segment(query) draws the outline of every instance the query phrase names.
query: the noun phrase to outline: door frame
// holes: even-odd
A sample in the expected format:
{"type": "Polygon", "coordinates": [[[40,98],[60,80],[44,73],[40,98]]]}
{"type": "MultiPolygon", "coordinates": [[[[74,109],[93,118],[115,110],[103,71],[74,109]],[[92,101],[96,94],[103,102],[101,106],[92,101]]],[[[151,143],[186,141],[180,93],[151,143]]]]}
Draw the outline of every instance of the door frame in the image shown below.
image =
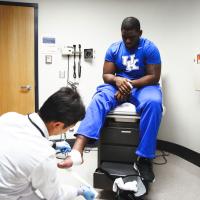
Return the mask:
{"type": "Polygon", "coordinates": [[[34,73],[35,71],[34,75],[35,87],[34,86],[35,92],[35,111],[36,113],[39,109],[38,92],[38,4],[36,3],[28,3],[16,2],[12,2],[0,1],[0,5],[20,6],[29,7],[33,7],[34,9],[34,73]]]}

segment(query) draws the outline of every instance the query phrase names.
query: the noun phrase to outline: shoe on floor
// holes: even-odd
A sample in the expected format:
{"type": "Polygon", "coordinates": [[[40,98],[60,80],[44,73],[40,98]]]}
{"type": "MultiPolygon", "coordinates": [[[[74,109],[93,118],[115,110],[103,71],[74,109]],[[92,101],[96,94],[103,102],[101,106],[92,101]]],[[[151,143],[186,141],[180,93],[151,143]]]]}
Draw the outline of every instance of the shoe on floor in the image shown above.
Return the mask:
{"type": "Polygon", "coordinates": [[[149,182],[154,182],[155,178],[155,175],[154,174],[151,160],[146,158],[140,157],[139,157],[137,161],[134,164],[134,169],[138,171],[143,180],[149,182]]]}

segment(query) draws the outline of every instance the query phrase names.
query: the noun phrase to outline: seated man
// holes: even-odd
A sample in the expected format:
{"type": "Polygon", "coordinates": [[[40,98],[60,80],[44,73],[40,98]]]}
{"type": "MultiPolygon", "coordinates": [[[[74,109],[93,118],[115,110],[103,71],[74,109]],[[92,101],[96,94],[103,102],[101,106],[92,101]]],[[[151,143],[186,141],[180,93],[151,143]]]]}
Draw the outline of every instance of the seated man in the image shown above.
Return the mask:
{"type": "Polygon", "coordinates": [[[55,155],[55,151],[52,147],[52,142],[48,141],[49,136],[61,134],[65,132],[77,122],[83,118],[85,114],[85,109],[81,99],[78,93],[69,88],[66,87],[61,89],[49,97],[40,109],[38,113],[34,113],[27,115],[11,112],[4,114],[0,117],[0,200],[36,200],[41,198],[35,194],[35,190],[39,190],[40,192],[46,200],[62,200],[73,199],[79,195],[83,195],[86,199],[90,200],[94,199],[94,194],[91,189],[85,186],[79,188],[69,187],[64,188],[59,182],[57,171],[57,161],[55,155]]]}
{"type": "Polygon", "coordinates": [[[142,31],[140,28],[140,22],[135,17],[128,17],[123,20],[121,27],[122,40],[111,45],[106,52],[103,70],[103,79],[105,83],[97,88],[97,91],[87,109],[85,117],[81,123],[79,128],[76,134],[77,136],[73,149],[80,153],[79,160],[73,154],[57,166],[62,167],[69,167],[73,164],[82,162],[81,156],[85,145],[91,139],[98,140],[100,136],[100,131],[104,123],[107,114],[118,105],[124,102],[129,102],[135,105],[137,113],[140,115],[140,142],[135,153],[138,157],[137,162],[135,166],[143,178],[150,182],[154,180],[154,174],[152,170],[151,160],[155,157],[156,145],[156,139],[162,116],[162,93],[159,84],[161,69],[161,62],[159,50],[157,48],[152,42],[147,39],[141,37],[142,31]]]}

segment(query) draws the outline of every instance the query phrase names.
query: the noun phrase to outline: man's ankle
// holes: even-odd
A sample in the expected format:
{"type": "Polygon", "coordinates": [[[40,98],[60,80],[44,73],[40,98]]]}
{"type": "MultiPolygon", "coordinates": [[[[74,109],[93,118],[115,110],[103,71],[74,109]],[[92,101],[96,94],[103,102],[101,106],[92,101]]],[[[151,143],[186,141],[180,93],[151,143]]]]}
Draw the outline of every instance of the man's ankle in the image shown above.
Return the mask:
{"type": "Polygon", "coordinates": [[[137,158],[137,162],[144,162],[142,161],[152,162],[152,159],[144,157],[138,156],[137,158]]]}

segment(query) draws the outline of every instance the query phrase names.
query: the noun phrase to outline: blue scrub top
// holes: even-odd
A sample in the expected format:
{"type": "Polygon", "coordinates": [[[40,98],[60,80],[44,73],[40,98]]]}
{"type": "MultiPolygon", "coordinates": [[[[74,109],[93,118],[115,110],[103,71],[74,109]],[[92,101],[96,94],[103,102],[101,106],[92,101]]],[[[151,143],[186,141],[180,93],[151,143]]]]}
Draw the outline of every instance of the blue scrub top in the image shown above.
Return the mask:
{"type": "Polygon", "coordinates": [[[159,51],[155,44],[147,39],[143,38],[140,38],[139,43],[137,47],[130,50],[126,48],[126,47],[123,41],[120,41],[112,44],[108,49],[105,56],[105,61],[111,62],[115,64],[116,68],[117,68],[116,75],[119,76],[127,78],[131,80],[138,79],[144,76],[145,74],[146,69],[146,65],[151,64],[161,64],[161,60],[159,51]]]}

